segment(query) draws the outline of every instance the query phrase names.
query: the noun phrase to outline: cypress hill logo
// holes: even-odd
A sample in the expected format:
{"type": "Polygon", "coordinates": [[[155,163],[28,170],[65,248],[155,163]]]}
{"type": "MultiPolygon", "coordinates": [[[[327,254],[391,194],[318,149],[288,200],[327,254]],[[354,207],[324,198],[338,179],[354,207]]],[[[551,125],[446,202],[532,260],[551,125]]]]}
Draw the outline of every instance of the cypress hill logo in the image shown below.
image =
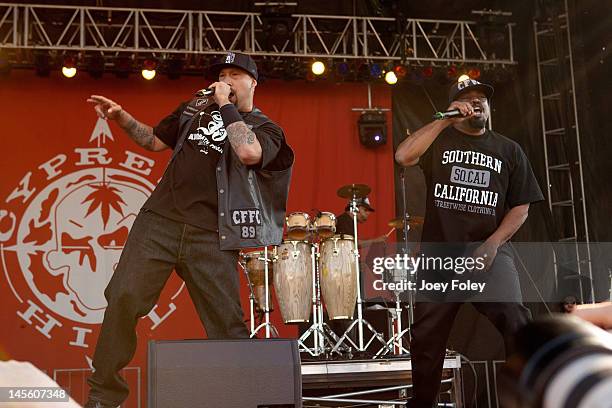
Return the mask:
{"type": "MultiPolygon", "coordinates": [[[[122,151],[107,148],[114,140],[106,120],[98,119],[89,141],[89,147],[77,147],[32,167],[16,184],[0,206],[0,246],[1,266],[9,287],[19,304],[16,313],[25,323],[48,339],[67,339],[68,346],[93,349],[91,332],[102,321],[106,304],[104,291],[114,272],[133,221],[154,187],[154,180],[149,180],[155,161],[130,150],[122,151]]],[[[183,283],[177,283],[174,297],[160,301],[144,319],[150,320],[150,330],[156,329],[177,307],[171,302],[183,289],[183,283]]]]}

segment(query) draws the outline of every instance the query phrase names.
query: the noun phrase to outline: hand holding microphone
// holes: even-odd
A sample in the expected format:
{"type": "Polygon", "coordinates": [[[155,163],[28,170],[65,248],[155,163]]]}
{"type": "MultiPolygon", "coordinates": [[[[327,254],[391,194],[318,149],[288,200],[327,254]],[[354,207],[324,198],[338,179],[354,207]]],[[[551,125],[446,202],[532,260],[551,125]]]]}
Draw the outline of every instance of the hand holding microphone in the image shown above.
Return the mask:
{"type": "Polygon", "coordinates": [[[438,112],[433,115],[433,119],[438,120],[451,119],[455,119],[454,122],[458,122],[467,119],[473,115],[478,111],[482,111],[481,107],[473,107],[471,103],[467,102],[457,101],[453,101],[448,108],[446,112],[438,112]]]}
{"type": "Polygon", "coordinates": [[[215,82],[208,87],[209,88],[202,89],[196,92],[196,97],[206,97],[211,96],[219,106],[230,103],[229,99],[233,94],[230,85],[224,82],[215,82]]]}
{"type": "Polygon", "coordinates": [[[205,89],[200,89],[200,90],[196,92],[196,96],[199,97],[210,96],[214,95],[215,90],[213,89],[215,88],[203,88],[205,89]]]}

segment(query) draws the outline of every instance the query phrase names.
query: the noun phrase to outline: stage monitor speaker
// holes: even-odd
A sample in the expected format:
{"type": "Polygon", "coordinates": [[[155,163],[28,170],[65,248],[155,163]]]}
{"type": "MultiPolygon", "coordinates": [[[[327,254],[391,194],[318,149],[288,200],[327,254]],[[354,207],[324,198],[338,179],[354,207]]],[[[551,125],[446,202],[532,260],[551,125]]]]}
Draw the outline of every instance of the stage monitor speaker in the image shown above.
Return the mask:
{"type": "Polygon", "coordinates": [[[170,341],[150,341],[148,351],[148,408],[301,408],[302,387],[300,361],[298,346],[296,340],[274,339],[259,340],[250,339],[246,340],[192,340],[170,341]]]}

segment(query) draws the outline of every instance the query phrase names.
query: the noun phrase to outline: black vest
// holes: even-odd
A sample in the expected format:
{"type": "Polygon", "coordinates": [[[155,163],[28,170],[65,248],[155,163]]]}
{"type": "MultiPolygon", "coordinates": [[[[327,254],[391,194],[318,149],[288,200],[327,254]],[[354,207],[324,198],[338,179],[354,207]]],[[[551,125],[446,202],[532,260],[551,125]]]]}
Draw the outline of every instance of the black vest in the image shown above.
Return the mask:
{"type": "MultiPolygon", "coordinates": [[[[219,160],[216,169],[218,204],[218,222],[220,249],[225,250],[281,244],[288,194],[294,159],[293,151],[286,143],[283,136],[283,142],[275,159],[264,169],[247,166],[241,163],[229,142],[219,160]]],[[[192,121],[196,113],[214,103],[214,100],[204,97],[193,98],[182,112],[179,123],[180,136],[170,160],[174,160],[187,138],[192,121]]],[[[271,120],[255,107],[243,121],[254,130],[271,120]]]]}

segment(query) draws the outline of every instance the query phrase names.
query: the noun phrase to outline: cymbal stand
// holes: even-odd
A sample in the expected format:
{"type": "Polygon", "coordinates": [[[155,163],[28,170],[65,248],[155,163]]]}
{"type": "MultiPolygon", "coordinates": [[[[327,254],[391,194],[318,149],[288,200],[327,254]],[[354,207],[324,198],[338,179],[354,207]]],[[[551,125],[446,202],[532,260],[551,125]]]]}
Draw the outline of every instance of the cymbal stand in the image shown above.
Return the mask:
{"type": "Polygon", "coordinates": [[[355,260],[355,266],[357,278],[356,280],[357,290],[357,319],[352,322],[341,337],[332,350],[332,352],[337,352],[343,343],[347,342],[353,346],[357,352],[363,352],[377,339],[382,345],[386,344],[383,336],[375,330],[371,324],[363,318],[363,302],[361,292],[361,277],[359,260],[360,256],[358,246],[358,238],[357,215],[358,209],[357,198],[354,194],[350,201],[350,211],[353,217],[354,241],[354,248],[353,252],[355,260]],[[353,342],[349,335],[351,331],[357,325],[358,333],[357,345],[353,342]],[[364,329],[366,329],[372,334],[366,344],[364,337],[364,329]]]}
{"type": "MultiPolygon", "coordinates": [[[[402,201],[404,222],[403,229],[403,253],[409,255],[410,253],[408,238],[410,229],[410,217],[407,210],[406,188],[405,177],[406,168],[402,168],[400,176],[402,188],[402,201]]],[[[414,321],[414,293],[412,290],[408,290],[408,320],[407,328],[410,341],[411,339],[411,332],[410,330],[414,321]]],[[[417,270],[414,269],[407,274],[407,278],[408,282],[413,282],[413,278],[416,277],[417,270]]]]}
{"type": "MultiPolygon", "coordinates": [[[[395,355],[399,355],[410,354],[409,350],[404,347],[403,336],[407,333],[409,333],[409,327],[402,329],[402,306],[400,298],[401,291],[394,291],[395,299],[395,309],[388,309],[392,317],[392,336],[387,342],[376,354],[373,358],[376,358],[384,356],[391,352],[395,355]]],[[[399,275],[403,277],[403,274],[399,275]]]]}
{"type": "Polygon", "coordinates": [[[269,306],[270,297],[269,264],[273,260],[268,257],[268,248],[267,245],[264,249],[264,254],[263,258],[258,259],[264,261],[264,285],[265,289],[264,320],[258,327],[253,330],[250,336],[252,338],[256,336],[261,329],[265,328],[265,338],[272,338],[271,331],[273,331],[275,337],[278,337],[278,332],[276,328],[270,323],[270,304],[269,306]]]}
{"type": "MultiPolygon", "coordinates": [[[[395,310],[390,310],[393,316],[393,335],[384,347],[379,350],[375,357],[383,356],[393,350],[394,354],[409,354],[409,350],[404,348],[402,338],[406,333],[411,340],[411,327],[414,321],[414,295],[412,290],[408,290],[408,323],[406,328],[402,330],[402,312],[400,296],[401,291],[394,291],[396,302],[395,310]]],[[[402,168],[400,175],[402,189],[403,219],[403,242],[402,251],[405,255],[410,253],[408,245],[408,236],[410,229],[410,217],[407,211],[406,191],[405,182],[405,173],[406,169],[402,168]]],[[[397,273],[397,271],[393,271],[393,279],[396,283],[401,280],[405,280],[408,282],[412,282],[416,272],[414,264],[410,270],[406,269],[406,273],[397,273]]]]}

